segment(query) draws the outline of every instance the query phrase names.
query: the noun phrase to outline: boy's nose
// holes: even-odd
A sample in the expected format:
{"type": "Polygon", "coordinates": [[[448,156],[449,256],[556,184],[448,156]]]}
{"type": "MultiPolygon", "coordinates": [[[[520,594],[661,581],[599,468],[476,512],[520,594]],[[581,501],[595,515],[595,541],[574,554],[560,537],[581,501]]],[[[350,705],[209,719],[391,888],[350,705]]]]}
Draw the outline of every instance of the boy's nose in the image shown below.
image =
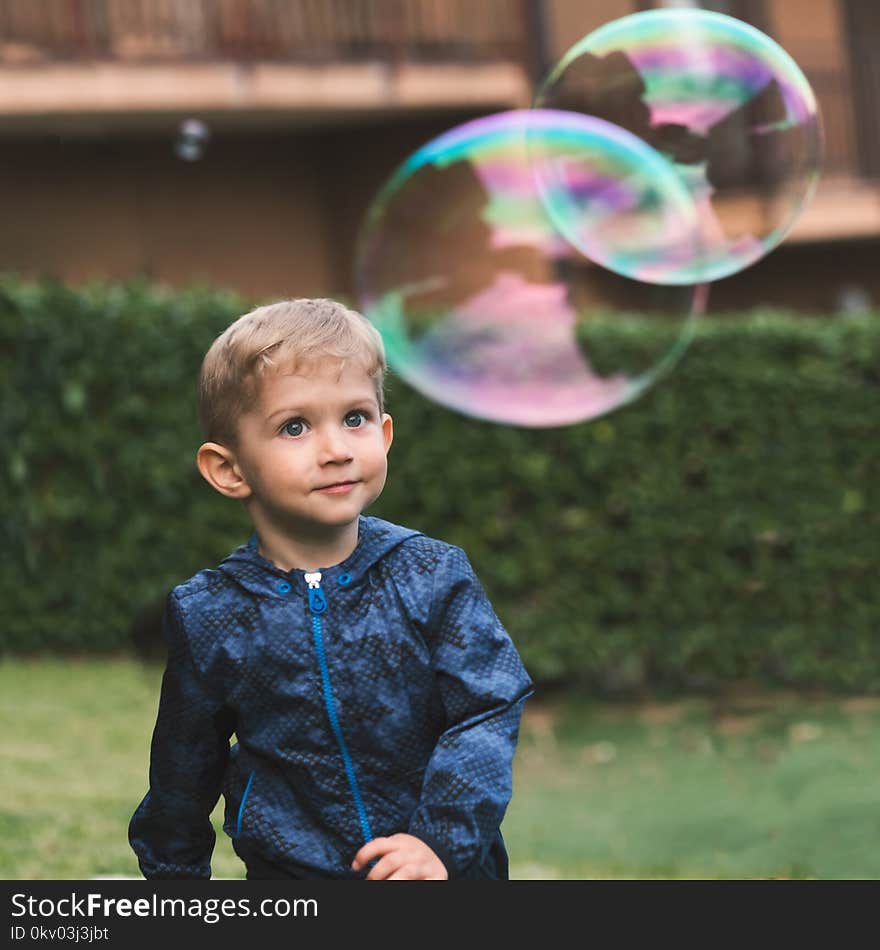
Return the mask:
{"type": "Polygon", "coordinates": [[[351,460],[352,454],[347,442],[342,433],[335,431],[330,431],[321,434],[319,446],[319,464],[338,463],[351,460]]]}

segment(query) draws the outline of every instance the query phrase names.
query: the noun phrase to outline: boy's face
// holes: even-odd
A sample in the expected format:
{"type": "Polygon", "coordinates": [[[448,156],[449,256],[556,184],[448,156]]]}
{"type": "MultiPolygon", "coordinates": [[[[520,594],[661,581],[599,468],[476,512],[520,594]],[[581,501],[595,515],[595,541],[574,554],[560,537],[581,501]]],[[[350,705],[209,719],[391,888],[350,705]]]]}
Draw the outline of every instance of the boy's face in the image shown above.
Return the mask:
{"type": "Polygon", "coordinates": [[[382,492],[387,474],[387,454],[392,438],[392,422],[389,414],[380,414],[374,384],[364,368],[349,361],[340,374],[339,361],[329,360],[287,375],[267,374],[259,383],[259,401],[254,409],[240,417],[235,462],[249,490],[243,496],[255,525],[270,524],[283,530],[314,533],[323,527],[336,528],[352,523],[382,492]]]}

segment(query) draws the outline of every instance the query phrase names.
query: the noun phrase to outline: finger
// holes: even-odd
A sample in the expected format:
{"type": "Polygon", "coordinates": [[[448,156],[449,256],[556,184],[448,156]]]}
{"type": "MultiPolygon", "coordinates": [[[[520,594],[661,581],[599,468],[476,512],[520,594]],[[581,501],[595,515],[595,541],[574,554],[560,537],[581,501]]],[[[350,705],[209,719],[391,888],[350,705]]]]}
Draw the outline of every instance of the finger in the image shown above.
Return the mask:
{"type": "Polygon", "coordinates": [[[378,837],[363,845],[356,854],[352,862],[352,869],[359,870],[375,858],[381,857],[393,846],[388,838],[382,837],[378,837]]]}
{"type": "Polygon", "coordinates": [[[388,854],[376,863],[367,876],[367,880],[384,880],[403,866],[403,862],[399,855],[392,854],[388,854]]]}
{"type": "Polygon", "coordinates": [[[387,877],[386,880],[416,880],[420,879],[420,876],[407,866],[403,866],[387,877]]]}

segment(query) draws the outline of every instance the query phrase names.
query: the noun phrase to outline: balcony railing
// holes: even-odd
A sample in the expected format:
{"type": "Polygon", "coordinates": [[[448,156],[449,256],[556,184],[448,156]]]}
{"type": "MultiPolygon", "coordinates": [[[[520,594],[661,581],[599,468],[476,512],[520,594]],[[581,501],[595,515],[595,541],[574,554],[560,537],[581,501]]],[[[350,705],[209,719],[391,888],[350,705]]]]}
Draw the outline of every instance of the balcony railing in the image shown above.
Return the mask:
{"type": "Polygon", "coordinates": [[[147,62],[235,59],[270,59],[315,62],[344,59],[373,58],[454,61],[522,60],[528,55],[527,0],[269,0],[0,0],[0,62],[23,64],[51,61],[116,60],[147,62]]]}
{"type": "Polygon", "coordinates": [[[839,69],[811,69],[809,77],[820,111],[824,135],[823,173],[830,175],[850,175],[859,173],[858,151],[852,93],[849,77],[839,69]]]}

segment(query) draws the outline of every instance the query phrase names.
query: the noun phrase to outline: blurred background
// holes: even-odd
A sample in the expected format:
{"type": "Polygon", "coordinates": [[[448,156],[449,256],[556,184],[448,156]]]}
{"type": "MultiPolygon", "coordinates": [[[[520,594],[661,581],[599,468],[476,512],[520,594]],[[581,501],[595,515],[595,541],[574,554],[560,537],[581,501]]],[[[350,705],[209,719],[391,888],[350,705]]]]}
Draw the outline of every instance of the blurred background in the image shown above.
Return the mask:
{"type": "MultiPolygon", "coordinates": [[[[352,244],[371,199],[396,166],[426,140],[474,116],[529,106],[536,83],[573,43],[605,22],[652,6],[630,0],[489,0],[475,5],[455,0],[78,0],[5,0],[0,6],[0,134],[2,138],[4,227],[0,252],[3,268],[70,281],[142,275],[178,286],[198,278],[258,296],[352,292],[352,244]],[[193,118],[205,123],[209,136],[201,156],[189,161],[173,151],[182,123],[193,118]]],[[[865,305],[878,294],[875,244],[880,226],[876,178],[880,168],[880,77],[873,54],[880,24],[876,6],[864,0],[720,0],[699,5],[752,23],[784,47],[804,71],[817,97],[827,133],[823,177],[818,193],[781,249],[764,263],[713,287],[713,307],[765,302],[825,312],[865,305]]]]}
{"type": "MultiPolygon", "coordinates": [[[[625,0],[0,0],[0,492],[5,551],[0,577],[0,706],[3,710],[0,875],[13,879],[137,875],[126,839],[127,820],[147,788],[148,753],[164,654],[157,619],[167,590],[248,538],[247,519],[207,487],[196,472],[195,376],[215,334],[256,303],[298,295],[353,299],[356,241],[369,205],[390,174],[421,144],[470,118],[529,106],[538,83],[573,43],[602,24],[653,5],[625,0]]],[[[745,271],[714,283],[696,340],[675,372],[629,408],[580,426],[532,432],[463,418],[423,399],[391,375],[388,396],[396,433],[388,488],[373,512],[465,546],[539,687],[524,718],[513,800],[505,823],[514,877],[877,877],[880,680],[880,611],[876,598],[880,277],[880,8],[871,0],[721,0],[693,5],[741,18],[775,39],[798,63],[818,97],[826,149],[818,190],[781,246],[745,271]]],[[[214,875],[239,878],[243,869],[220,834],[214,875]]]]}

